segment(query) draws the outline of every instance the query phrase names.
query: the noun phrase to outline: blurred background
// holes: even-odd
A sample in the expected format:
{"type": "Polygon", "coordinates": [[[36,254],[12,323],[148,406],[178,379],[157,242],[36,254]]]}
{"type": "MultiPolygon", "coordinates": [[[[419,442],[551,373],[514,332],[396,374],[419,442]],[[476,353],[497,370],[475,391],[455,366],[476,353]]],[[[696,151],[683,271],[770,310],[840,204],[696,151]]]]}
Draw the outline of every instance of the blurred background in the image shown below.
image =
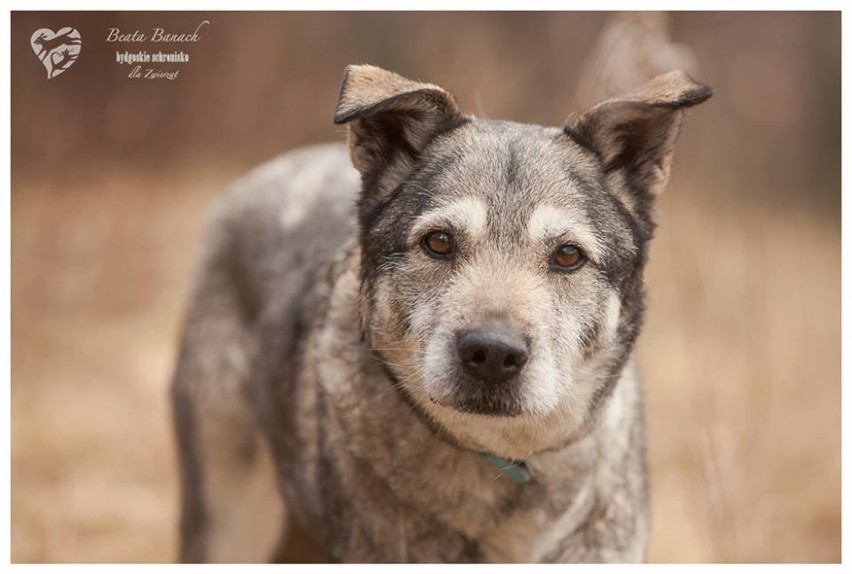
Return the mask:
{"type": "MultiPolygon", "coordinates": [[[[258,163],[296,146],[345,138],[345,130],[331,123],[343,66],[364,61],[449,87],[467,110],[479,115],[558,125],[575,109],[578,78],[608,15],[600,13],[12,13],[12,559],[16,562],[163,562],[176,558],[177,480],[167,393],[183,309],[207,207],[223,186],[258,163]],[[83,37],[81,57],[71,68],[49,82],[28,41],[34,29],[75,26],[83,37]],[[129,67],[115,64],[115,50],[183,49],[192,55],[176,81],[129,79],[129,67]],[[191,32],[207,18],[199,43],[180,46],[106,44],[108,28],[191,32]]],[[[670,185],[659,201],[659,227],[648,268],[649,312],[638,350],[646,384],[653,522],[649,560],[665,562],[836,562],[840,560],[840,13],[670,13],[671,35],[694,51],[700,79],[714,87],[714,99],[690,113],[678,144],[670,185]]]]}

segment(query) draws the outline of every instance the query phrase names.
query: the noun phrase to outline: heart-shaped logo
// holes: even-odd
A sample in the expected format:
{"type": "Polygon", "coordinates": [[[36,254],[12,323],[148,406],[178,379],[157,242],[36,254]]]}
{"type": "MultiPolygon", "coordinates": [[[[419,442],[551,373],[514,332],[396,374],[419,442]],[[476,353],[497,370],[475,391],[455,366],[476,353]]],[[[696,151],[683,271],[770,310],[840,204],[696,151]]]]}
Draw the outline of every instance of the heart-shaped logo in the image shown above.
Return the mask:
{"type": "Polygon", "coordinates": [[[45,27],[37,30],[31,35],[31,47],[38,58],[46,69],[48,79],[54,78],[69,68],[77,59],[81,53],[82,40],[79,31],[70,27],[64,27],[55,32],[45,27]]]}

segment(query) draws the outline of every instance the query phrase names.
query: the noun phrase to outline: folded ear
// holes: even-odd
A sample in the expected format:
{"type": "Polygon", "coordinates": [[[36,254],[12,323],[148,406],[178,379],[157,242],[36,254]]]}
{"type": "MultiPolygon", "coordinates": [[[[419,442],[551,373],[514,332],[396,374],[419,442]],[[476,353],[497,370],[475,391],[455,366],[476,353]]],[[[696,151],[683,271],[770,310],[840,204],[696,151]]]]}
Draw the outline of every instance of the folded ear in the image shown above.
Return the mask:
{"type": "Polygon", "coordinates": [[[713,93],[709,87],[698,83],[683,71],[677,70],[654,78],[634,93],[604,101],[588,110],[566,126],[566,131],[571,137],[595,151],[601,159],[604,172],[608,177],[622,176],[630,192],[640,194],[640,199],[654,197],[662,191],[668,178],[672,155],[682,119],[684,109],[706,101],[713,93]]]}
{"type": "Polygon", "coordinates": [[[391,72],[369,65],[352,65],[345,69],[339,100],[334,120],[336,124],[349,123],[349,144],[352,161],[366,182],[375,178],[395,162],[400,161],[410,164],[436,134],[459,124],[464,119],[453,97],[445,90],[435,85],[410,80],[391,72]]]}

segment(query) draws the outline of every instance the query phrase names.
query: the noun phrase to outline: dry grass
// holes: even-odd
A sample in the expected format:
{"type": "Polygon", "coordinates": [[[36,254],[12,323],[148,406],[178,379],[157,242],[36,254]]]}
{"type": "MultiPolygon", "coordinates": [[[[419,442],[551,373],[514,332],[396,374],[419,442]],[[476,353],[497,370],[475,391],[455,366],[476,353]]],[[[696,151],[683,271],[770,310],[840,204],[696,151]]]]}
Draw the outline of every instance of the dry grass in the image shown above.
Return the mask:
{"type": "Polygon", "coordinates": [[[651,300],[648,324],[640,348],[646,379],[655,528],[650,559],[670,561],[840,561],[840,238],[838,222],[788,208],[703,202],[681,203],[675,188],[662,202],[664,224],[653,249],[649,276],[651,300]]]}
{"type": "MultiPolygon", "coordinates": [[[[653,531],[649,558],[654,561],[840,561],[840,234],[838,220],[800,209],[742,204],[700,193],[686,195],[676,181],[661,201],[661,227],[653,249],[649,277],[652,306],[639,350],[646,380],[653,505],[653,531]]],[[[201,182],[196,175],[162,181],[109,173],[96,182],[17,184],[13,192],[12,355],[12,557],[15,562],[168,561],[174,559],[177,491],[166,388],[173,360],[182,303],[197,244],[204,205],[233,173],[218,173],[201,182]]]]}

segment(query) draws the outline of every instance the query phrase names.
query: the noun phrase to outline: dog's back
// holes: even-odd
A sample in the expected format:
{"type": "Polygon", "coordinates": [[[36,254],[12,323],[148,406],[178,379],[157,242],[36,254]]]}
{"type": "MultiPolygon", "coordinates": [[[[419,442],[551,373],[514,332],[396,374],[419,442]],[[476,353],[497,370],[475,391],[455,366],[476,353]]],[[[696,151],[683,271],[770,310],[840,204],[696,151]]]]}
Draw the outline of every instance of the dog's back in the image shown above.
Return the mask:
{"type": "Polygon", "coordinates": [[[298,149],[259,167],[233,185],[213,207],[207,220],[206,239],[188,306],[180,354],[172,391],[182,479],[181,561],[237,562],[270,560],[281,536],[284,516],[269,455],[257,428],[247,386],[254,347],[253,334],[263,313],[275,301],[290,301],[307,285],[313,274],[353,232],[352,212],[358,187],[357,172],[348,166],[348,153],[343,143],[298,149]]]}

